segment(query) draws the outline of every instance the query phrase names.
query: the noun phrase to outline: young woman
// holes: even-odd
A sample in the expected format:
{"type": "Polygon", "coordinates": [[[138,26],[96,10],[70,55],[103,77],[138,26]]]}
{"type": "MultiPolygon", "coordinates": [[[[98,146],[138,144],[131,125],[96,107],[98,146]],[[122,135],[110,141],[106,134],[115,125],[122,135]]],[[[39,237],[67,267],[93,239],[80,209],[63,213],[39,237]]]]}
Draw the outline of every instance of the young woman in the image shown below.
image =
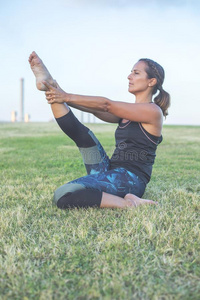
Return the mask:
{"type": "Polygon", "coordinates": [[[134,65],[128,78],[129,82],[129,87],[128,91],[135,96],[135,103],[130,103],[115,101],[102,97],[77,95],[64,92],[52,77],[42,61],[34,51],[29,58],[29,62],[36,79],[36,84],[38,89],[45,92],[47,101],[51,106],[55,118],[58,124],[65,134],[75,142],[81,153],[87,172],[86,176],[76,179],[59,187],[55,192],[54,197],[54,201],[58,207],[64,209],[74,207],[104,207],[117,208],[134,207],[145,204],[157,204],[157,202],[141,198],[150,179],[154,162],[157,145],[162,141],[161,130],[162,132],[163,116],[167,116],[167,110],[170,104],[170,97],[168,93],[163,90],[164,72],[163,68],[153,60],[147,59],[141,59],[134,65]],[[116,148],[110,160],[100,143],[92,132],[76,119],[69,107],[73,107],[80,110],[94,114],[98,118],[107,122],[118,123],[115,135],[116,141],[116,148]],[[157,97],[152,98],[158,92],[157,97]]]}

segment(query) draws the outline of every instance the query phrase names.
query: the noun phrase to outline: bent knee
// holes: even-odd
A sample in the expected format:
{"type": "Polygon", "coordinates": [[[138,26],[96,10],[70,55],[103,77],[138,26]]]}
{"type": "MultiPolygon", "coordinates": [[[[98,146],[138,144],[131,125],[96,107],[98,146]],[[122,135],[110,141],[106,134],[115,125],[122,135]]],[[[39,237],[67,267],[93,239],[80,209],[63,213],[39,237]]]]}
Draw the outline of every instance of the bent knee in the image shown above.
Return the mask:
{"type": "Polygon", "coordinates": [[[53,202],[56,206],[59,200],[62,196],[60,193],[59,187],[57,190],[55,190],[53,197],[53,202]]]}
{"type": "Polygon", "coordinates": [[[72,195],[72,193],[70,192],[66,194],[60,198],[58,200],[56,204],[58,208],[63,209],[70,208],[71,206],[69,199],[70,201],[70,195],[72,195]]]}
{"type": "Polygon", "coordinates": [[[75,192],[76,191],[85,189],[85,187],[83,185],[75,183],[68,183],[66,184],[65,184],[61,186],[57,189],[55,190],[53,198],[53,203],[58,206],[58,201],[64,196],[69,193],[75,192]]]}

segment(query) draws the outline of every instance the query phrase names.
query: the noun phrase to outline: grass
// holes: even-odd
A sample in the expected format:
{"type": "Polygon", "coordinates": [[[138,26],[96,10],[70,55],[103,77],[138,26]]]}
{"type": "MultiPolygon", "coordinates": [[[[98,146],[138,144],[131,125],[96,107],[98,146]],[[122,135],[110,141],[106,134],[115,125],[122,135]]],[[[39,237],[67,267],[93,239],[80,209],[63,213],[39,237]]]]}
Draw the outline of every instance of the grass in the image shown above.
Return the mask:
{"type": "MultiPolygon", "coordinates": [[[[0,128],[0,170],[1,174],[0,232],[0,300],[14,299],[18,300],[37,299],[148,299],[200,299],[200,235],[199,226],[200,196],[200,127],[184,126],[165,126],[163,132],[164,140],[158,148],[152,179],[147,188],[144,197],[157,200],[159,205],[122,210],[118,209],[75,209],[63,211],[53,206],[51,201],[54,190],[63,183],[86,174],[78,151],[72,142],[60,131],[55,123],[33,124],[19,124],[1,123],[0,128]]],[[[112,154],[114,142],[113,134],[115,129],[113,125],[95,124],[90,126],[102,143],[108,154],[112,154]]]]}

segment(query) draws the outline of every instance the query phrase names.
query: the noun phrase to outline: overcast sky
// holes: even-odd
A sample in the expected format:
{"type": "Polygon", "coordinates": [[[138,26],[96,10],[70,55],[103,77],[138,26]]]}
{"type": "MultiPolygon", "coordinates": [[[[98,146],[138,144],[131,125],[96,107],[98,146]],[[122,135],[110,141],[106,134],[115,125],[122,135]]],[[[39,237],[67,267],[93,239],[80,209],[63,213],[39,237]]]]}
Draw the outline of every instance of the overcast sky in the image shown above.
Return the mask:
{"type": "Polygon", "coordinates": [[[9,121],[12,109],[18,112],[18,120],[20,116],[20,77],[25,79],[25,113],[30,113],[32,121],[49,121],[52,117],[51,110],[45,99],[43,92],[39,92],[35,86],[35,80],[28,63],[29,54],[34,50],[38,53],[54,78],[55,78],[62,88],[68,92],[89,95],[98,95],[107,97],[111,99],[130,102],[134,101],[134,96],[128,93],[128,82],[127,77],[133,65],[142,57],[150,58],[161,64],[165,69],[166,77],[163,88],[171,94],[172,104],[165,124],[200,124],[200,98],[198,89],[200,85],[200,1],[168,1],[102,0],[43,0],[16,0],[6,1],[0,0],[0,66],[1,98],[0,121],[9,121]]]}

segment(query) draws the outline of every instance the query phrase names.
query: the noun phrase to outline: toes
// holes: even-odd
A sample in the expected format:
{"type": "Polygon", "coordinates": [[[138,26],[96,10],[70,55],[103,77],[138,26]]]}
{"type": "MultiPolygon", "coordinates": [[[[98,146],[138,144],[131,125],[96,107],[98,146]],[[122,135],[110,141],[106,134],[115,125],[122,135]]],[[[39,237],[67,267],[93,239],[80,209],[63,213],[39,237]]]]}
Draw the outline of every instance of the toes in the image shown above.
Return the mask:
{"type": "Polygon", "coordinates": [[[30,54],[28,61],[31,62],[33,58],[32,54],[30,54]]]}
{"type": "Polygon", "coordinates": [[[146,200],[147,203],[155,205],[158,205],[158,202],[151,200],[146,200]]]}
{"type": "Polygon", "coordinates": [[[29,57],[29,61],[30,61],[34,58],[38,57],[38,56],[34,50],[30,55],[29,57]]]}
{"type": "Polygon", "coordinates": [[[36,53],[34,51],[30,54],[28,62],[29,60],[30,64],[36,55],[36,53]]]}

